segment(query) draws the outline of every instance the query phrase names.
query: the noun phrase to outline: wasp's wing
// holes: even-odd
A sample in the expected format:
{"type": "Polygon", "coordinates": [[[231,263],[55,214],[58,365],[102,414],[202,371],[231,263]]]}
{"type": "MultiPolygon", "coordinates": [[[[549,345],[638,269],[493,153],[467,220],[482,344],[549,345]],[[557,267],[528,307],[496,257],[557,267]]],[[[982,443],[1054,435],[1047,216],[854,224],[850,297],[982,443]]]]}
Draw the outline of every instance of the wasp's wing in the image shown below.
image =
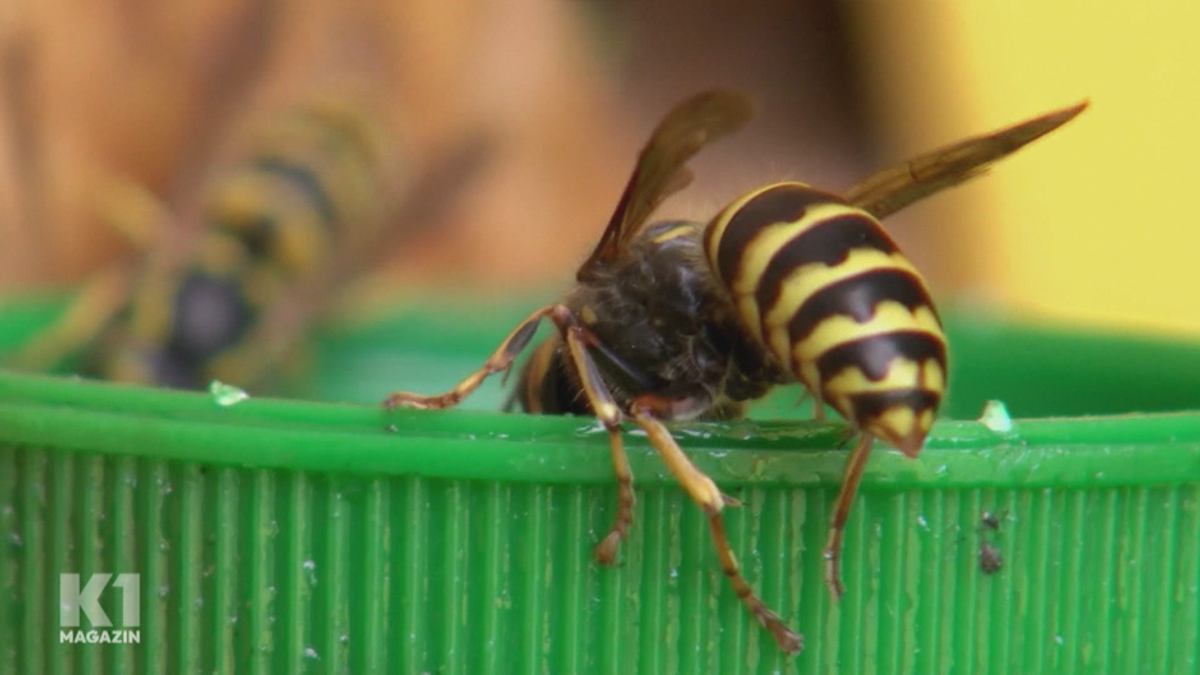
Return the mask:
{"type": "Polygon", "coordinates": [[[597,264],[620,257],[629,241],[663,199],[685,187],[693,177],[684,164],[706,144],[742,127],[752,116],[751,104],[745,96],[735,92],[714,90],[697,94],[675,106],[655,130],[639,156],[637,164],[611,219],[595,250],[578,271],[577,278],[583,282],[592,274],[597,264]]]}
{"type": "Polygon", "coordinates": [[[863,209],[881,219],[927,196],[965,181],[985,171],[989,164],[1008,155],[1061,126],[1075,117],[1089,104],[1085,101],[988,134],[968,139],[912,159],[902,164],[879,172],[846,191],[843,196],[848,203],[863,209]]]}

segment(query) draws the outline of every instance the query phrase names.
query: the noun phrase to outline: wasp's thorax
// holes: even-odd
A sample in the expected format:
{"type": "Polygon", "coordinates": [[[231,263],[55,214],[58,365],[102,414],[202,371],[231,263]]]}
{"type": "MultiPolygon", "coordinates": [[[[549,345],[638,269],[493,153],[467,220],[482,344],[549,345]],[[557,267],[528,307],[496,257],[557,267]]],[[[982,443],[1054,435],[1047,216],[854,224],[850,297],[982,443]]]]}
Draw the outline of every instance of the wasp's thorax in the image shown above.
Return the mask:
{"type": "MultiPolygon", "coordinates": [[[[773,385],[788,377],[741,326],[735,308],[707,267],[700,238],[701,224],[668,220],[648,226],[632,243],[628,255],[596,267],[594,276],[571,290],[564,302],[603,345],[592,352],[616,398],[622,405],[635,395],[690,396],[702,387],[711,405],[691,416],[728,418],[742,411],[739,403],[762,396],[773,385]]],[[[516,397],[525,409],[537,412],[587,414],[589,410],[563,358],[558,339],[542,345],[527,363],[516,397]]]]}

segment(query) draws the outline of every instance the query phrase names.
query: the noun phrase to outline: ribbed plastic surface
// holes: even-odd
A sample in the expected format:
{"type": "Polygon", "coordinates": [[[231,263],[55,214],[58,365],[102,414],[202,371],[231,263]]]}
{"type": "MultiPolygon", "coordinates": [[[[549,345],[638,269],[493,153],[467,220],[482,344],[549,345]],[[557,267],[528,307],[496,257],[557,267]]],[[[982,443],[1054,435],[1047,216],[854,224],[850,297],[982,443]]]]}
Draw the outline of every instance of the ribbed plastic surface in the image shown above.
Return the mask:
{"type": "MultiPolygon", "coordinates": [[[[727,510],[732,541],[751,583],[808,641],[801,656],[786,659],[744,611],[716,565],[705,520],[678,490],[642,437],[629,435],[630,454],[639,490],[636,523],[618,568],[599,568],[590,549],[606,530],[616,508],[606,436],[592,421],[467,412],[386,414],[374,405],[334,405],[254,399],[226,408],[207,396],[0,373],[0,673],[621,673],[1193,673],[1200,670],[1200,413],[1017,422],[1013,432],[996,433],[975,422],[940,422],[919,461],[877,449],[849,525],[845,554],[846,597],[835,605],[822,581],[827,518],[845,458],[837,426],[792,422],[679,425],[677,435],[699,464],[745,506],[727,510]],[[140,573],[140,645],[60,645],[60,573],[140,573]],[[986,542],[1000,552],[1004,563],[994,575],[980,569],[980,546],[986,542]],[[1001,516],[998,533],[981,526],[984,511],[1001,516]]],[[[122,625],[119,594],[111,590],[101,599],[117,628],[122,625]]],[[[1112,384],[1097,370],[1093,398],[1112,384]]]]}
{"type": "Polygon", "coordinates": [[[579,420],[523,420],[487,414],[447,413],[418,433],[430,416],[405,412],[394,419],[410,433],[389,434],[378,410],[254,400],[221,410],[209,398],[6,376],[0,380],[0,432],[9,445],[0,452],[0,577],[3,581],[0,672],[343,672],[554,673],[835,672],[1193,672],[1200,643],[1200,415],[1182,415],[1090,422],[1024,422],[1019,434],[1000,436],[972,423],[943,424],[919,463],[882,451],[875,457],[849,530],[846,566],[848,597],[835,607],[822,583],[821,544],[842,454],[829,448],[830,429],[804,435],[779,426],[748,444],[704,426],[682,435],[726,489],[747,504],[729,512],[733,541],[754,584],[809,640],[799,658],[785,661],[728,590],[710,551],[706,523],[666,478],[643,443],[633,442],[634,466],[643,487],[634,532],[619,569],[597,568],[589,550],[608,525],[614,502],[603,435],[579,420]],[[142,573],[142,645],[59,645],[59,571],[142,573]],[[980,514],[986,510],[1004,515],[995,544],[1005,557],[1002,569],[990,577],[979,570],[980,514]],[[464,480],[446,476],[467,461],[464,480]],[[210,443],[214,461],[195,462],[210,443]],[[72,450],[92,438],[92,452],[72,450]]]}

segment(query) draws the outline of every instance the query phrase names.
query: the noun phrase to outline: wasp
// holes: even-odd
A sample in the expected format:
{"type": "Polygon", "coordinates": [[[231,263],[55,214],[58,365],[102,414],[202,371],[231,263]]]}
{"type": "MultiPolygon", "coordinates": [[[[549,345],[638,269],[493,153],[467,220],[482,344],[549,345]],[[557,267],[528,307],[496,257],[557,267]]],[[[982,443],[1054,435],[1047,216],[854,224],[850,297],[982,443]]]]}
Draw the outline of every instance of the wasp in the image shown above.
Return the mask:
{"type": "Polygon", "coordinates": [[[859,433],[834,510],[826,552],[828,584],[836,598],[842,593],[838,563],[843,529],[870,450],[878,437],[913,458],[919,453],[946,387],[946,340],[926,284],[879,224],[879,220],[916,200],[967,179],[992,162],[1075,117],[1086,104],[1057,111],[1019,125],[943,148],[872,176],[840,197],[799,183],[775,183],[737,198],[708,222],[668,221],[646,224],[659,203],[691,182],[686,162],[703,147],[743,126],[751,118],[751,103],[740,93],[720,90],[701,93],[678,104],[653,132],[595,249],[578,270],[575,284],[561,301],[535,310],[507,337],[481,367],[448,392],[432,396],[396,391],[383,402],[387,408],[443,409],[455,406],[492,374],[506,372],[532,340],[540,322],[548,318],[558,330],[524,363],[512,401],[528,412],[594,414],[608,430],[619,504],[612,529],[593,549],[599,563],[611,565],[632,524],[633,478],[622,438],[623,421],[639,426],[687,494],[707,515],[719,563],[737,595],[785,652],[799,652],[804,641],[758,597],[742,574],[726,534],[721,509],[734,502],[683,453],[664,422],[693,419],[725,419],[743,416],[747,404],[776,386],[799,383],[816,399],[818,416],[827,403],[859,433]]]}
{"type": "Polygon", "coordinates": [[[265,384],[275,377],[301,334],[335,287],[384,241],[390,215],[414,219],[428,217],[430,203],[442,202],[483,156],[486,143],[473,138],[423,175],[396,159],[401,149],[363,102],[351,98],[314,92],[273,113],[240,142],[238,155],[218,170],[199,199],[197,228],[175,218],[135,186],[120,183],[108,192],[110,219],[138,246],[147,249],[143,265],[121,265],[98,275],[59,322],[29,344],[13,361],[28,369],[46,369],[72,352],[82,352],[82,374],[109,380],[198,390],[216,378],[245,385],[265,384]],[[170,237],[155,238],[155,227],[169,222],[177,226],[170,237]]]}

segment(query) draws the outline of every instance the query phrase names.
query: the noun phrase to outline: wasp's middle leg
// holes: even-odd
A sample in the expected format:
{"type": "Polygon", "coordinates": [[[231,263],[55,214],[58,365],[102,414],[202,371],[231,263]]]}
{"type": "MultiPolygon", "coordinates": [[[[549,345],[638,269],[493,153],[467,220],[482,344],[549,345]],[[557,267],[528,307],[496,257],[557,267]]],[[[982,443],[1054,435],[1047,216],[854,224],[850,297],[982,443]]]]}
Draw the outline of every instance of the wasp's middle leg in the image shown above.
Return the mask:
{"type": "Polygon", "coordinates": [[[606,536],[594,547],[593,552],[598,562],[604,565],[614,565],[620,543],[625,540],[632,525],[632,514],[635,503],[632,472],[622,438],[620,423],[623,416],[587,347],[601,347],[592,333],[582,326],[576,323],[565,328],[563,334],[568,354],[578,376],[580,385],[588,400],[590,407],[606,428],[610,437],[610,446],[615,475],[618,483],[618,511],[613,524],[606,536]]]}

